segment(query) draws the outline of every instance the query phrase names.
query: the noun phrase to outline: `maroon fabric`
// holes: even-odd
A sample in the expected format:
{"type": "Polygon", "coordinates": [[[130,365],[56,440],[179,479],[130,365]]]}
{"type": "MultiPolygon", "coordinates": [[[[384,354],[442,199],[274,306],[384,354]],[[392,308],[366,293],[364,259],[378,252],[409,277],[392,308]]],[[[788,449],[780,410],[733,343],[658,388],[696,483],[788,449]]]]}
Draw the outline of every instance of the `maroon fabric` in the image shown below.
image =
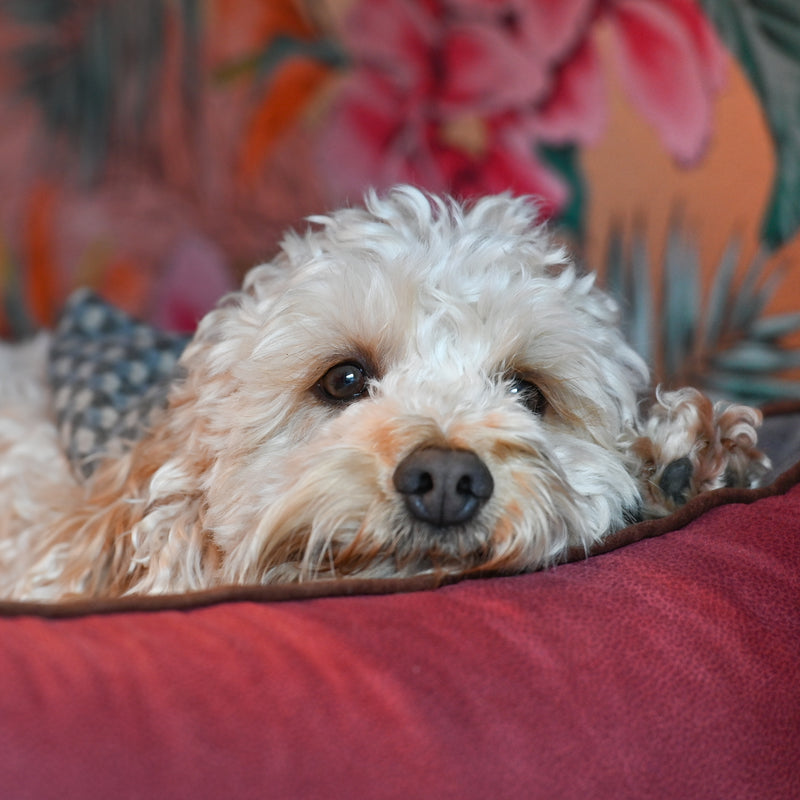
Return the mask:
{"type": "Polygon", "coordinates": [[[785,798],[800,796],[800,498],[799,486],[782,495],[713,509],[685,528],[587,560],[526,576],[469,581],[431,591],[381,596],[332,597],[276,603],[228,602],[189,610],[133,611],[60,619],[25,616],[0,618],[0,796],[11,798],[320,798],[663,798],[785,798]]]}

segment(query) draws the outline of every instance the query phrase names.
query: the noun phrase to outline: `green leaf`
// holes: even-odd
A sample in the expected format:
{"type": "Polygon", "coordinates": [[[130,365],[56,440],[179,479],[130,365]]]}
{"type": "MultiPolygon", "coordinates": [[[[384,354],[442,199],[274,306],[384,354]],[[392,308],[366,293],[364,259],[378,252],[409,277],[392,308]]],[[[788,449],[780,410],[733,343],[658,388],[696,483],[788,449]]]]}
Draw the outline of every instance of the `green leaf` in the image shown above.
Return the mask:
{"type": "Polygon", "coordinates": [[[112,61],[109,8],[101,5],[88,24],[84,45],[78,53],[78,79],[81,85],[78,130],[82,172],[87,182],[96,178],[106,158],[112,126],[112,100],[113,82],[111,69],[112,61]]]}
{"type": "MultiPolygon", "coordinates": [[[[175,0],[140,0],[136,3],[110,2],[82,4],[79,13],[74,2],[58,0],[60,10],[56,12],[43,0],[30,0],[30,7],[23,12],[21,0],[11,4],[12,11],[37,20],[40,29],[13,55],[21,76],[20,91],[38,104],[49,133],[65,138],[77,152],[83,177],[89,182],[99,176],[112,146],[140,145],[144,138],[164,63],[167,27],[173,19],[166,13],[175,0]]],[[[200,11],[197,0],[182,0],[176,5],[183,32],[182,98],[189,116],[196,105],[200,71],[199,44],[200,11]]]]}
{"type": "Polygon", "coordinates": [[[774,341],[785,337],[795,333],[800,332],[800,312],[792,312],[788,313],[770,316],[754,321],[750,329],[750,336],[755,339],[766,341],[774,341]]]}
{"type": "Polygon", "coordinates": [[[663,274],[663,304],[661,318],[661,331],[663,347],[665,377],[670,378],[678,376],[691,355],[699,320],[700,288],[699,284],[700,264],[696,250],[688,246],[679,232],[673,229],[668,236],[663,274]]]}
{"type": "Polygon", "coordinates": [[[752,376],[721,373],[711,371],[705,375],[705,386],[709,389],[723,394],[728,397],[738,398],[744,401],[759,403],[783,399],[800,399],[800,381],[794,381],[786,379],[753,379],[752,376]]]}
{"type": "MultiPolygon", "coordinates": [[[[181,0],[179,5],[184,31],[184,41],[182,71],[182,89],[185,101],[193,116],[199,107],[200,99],[200,83],[199,78],[202,68],[202,56],[201,52],[203,29],[202,23],[203,11],[200,6],[200,0],[181,0]]],[[[159,30],[162,36],[165,28],[163,24],[159,30]]],[[[163,46],[158,50],[163,53],[163,46]]]]}
{"type": "Polygon", "coordinates": [[[729,312],[729,327],[734,330],[747,330],[754,321],[763,311],[777,287],[783,281],[783,274],[776,273],[763,280],[767,260],[767,256],[763,251],[758,253],[748,266],[745,275],[736,291],[731,298],[731,308],[729,312]],[[758,285],[763,281],[761,287],[758,285]]]}
{"type": "Polygon", "coordinates": [[[712,357],[711,363],[714,368],[730,372],[763,373],[775,373],[794,368],[800,366],[800,351],[786,350],[760,342],[746,340],[712,357]]]}
{"type": "Polygon", "coordinates": [[[57,22],[71,13],[74,6],[73,0],[3,0],[2,11],[9,14],[21,22],[31,24],[49,24],[57,22]]]}
{"type": "Polygon", "coordinates": [[[653,298],[646,242],[643,236],[635,237],[632,243],[630,255],[625,252],[622,235],[616,226],[609,236],[606,255],[605,284],[607,290],[620,306],[622,330],[627,340],[633,347],[648,363],[652,363],[653,355],[653,298]]]}
{"type": "Polygon", "coordinates": [[[540,144],[537,149],[538,154],[543,162],[565,179],[570,189],[570,196],[568,204],[562,211],[558,218],[557,222],[580,240],[584,237],[584,210],[586,195],[585,181],[578,156],[578,148],[574,145],[557,146],[540,144]]]}
{"type": "Polygon", "coordinates": [[[800,224],[800,2],[791,0],[700,0],[725,42],[742,64],[761,102],[774,143],[777,157],[776,177],[766,215],[762,225],[762,239],[773,250],[794,236],[800,224]]]}
{"type": "Polygon", "coordinates": [[[654,316],[653,299],[653,292],[650,277],[650,267],[645,237],[638,237],[632,244],[629,297],[633,311],[628,328],[629,340],[633,347],[648,363],[652,363],[654,357],[653,346],[653,320],[654,316]]]}
{"type": "Polygon", "coordinates": [[[331,40],[324,38],[313,40],[307,40],[284,34],[279,34],[270,40],[265,47],[244,57],[228,63],[217,69],[214,74],[215,78],[222,82],[226,82],[249,76],[268,77],[282,64],[288,59],[294,57],[304,57],[335,68],[341,68],[347,65],[347,58],[340,46],[331,40]]]}
{"type": "Polygon", "coordinates": [[[623,306],[627,300],[626,283],[627,270],[621,232],[614,225],[610,233],[606,249],[605,264],[605,283],[607,291],[623,306]]]}
{"type": "Polygon", "coordinates": [[[668,235],[664,256],[660,302],[656,302],[650,279],[651,271],[644,235],[634,236],[630,251],[625,251],[621,234],[615,229],[608,242],[606,278],[608,290],[619,300],[623,315],[623,330],[632,345],[655,370],[657,381],[671,387],[687,383],[749,402],[760,402],[773,399],[800,397],[800,382],[781,377],[782,373],[800,366],[800,348],[780,347],[779,340],[800,331],[800,312],[764,317],[764,309],[787,277],[787,269],[778,269],[767,275],[767,262],[761,253],[747,265],[740,280],[736,279],[739,256],[739,242],[730,242],[718,264],[706,302],[700,300],[699,249],[675,227],[668,235]],[[653,330],[660,332],[655,342],[649,337],[653,330]]]}
{"type": "Polygon", "coordinates": [[[728,243],[715,271],[706,306],[706,321],[703,338],[707,345],[712,344],[720,340],[726,330],[730,307],[732,303],[732,289],[741,250],[739,241],[735,239],[728,243]]]}

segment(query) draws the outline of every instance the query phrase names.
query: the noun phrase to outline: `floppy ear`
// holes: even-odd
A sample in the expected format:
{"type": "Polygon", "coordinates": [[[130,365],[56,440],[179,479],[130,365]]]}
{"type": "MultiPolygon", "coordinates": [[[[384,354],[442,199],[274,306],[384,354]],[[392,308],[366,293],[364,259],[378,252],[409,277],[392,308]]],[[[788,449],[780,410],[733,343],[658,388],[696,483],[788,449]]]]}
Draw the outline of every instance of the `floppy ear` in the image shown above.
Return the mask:
{"type": "Polygon", "coordinates": [[[208,465],[197,462],[187,446],[192,430],[179,439],[168,417],[140,442],[122,463],[109,465],[107,472],[98,474],[86,506],[97,516],[91,522],[91,529],[105,532],[99,561],[104,574],[94,575],[94,591],[114,595],[128,591],[143,592],[188,591],[208,584],[217,565],[217,554],[204,523],[205,497],[201,482],[208,465]]]}
{"type": "Polygon", "coordinates": [[[103,461],[84,486],[54,486],[42,507],[42,518],[34,521],[27,533],[26,572],[16,580],[12,591],[16,596],[52,600],[72,595],[113,597],[132,591],[182,591],[208,584],[217,564],[216,552],[204,525],[205,504],[200,475],[204,468],[182,452],[182,444],[166,426],[167,414],[162,423],[125,455],[103,461]]]}
{"type": "Polygon", "coordinates": [[[204,523],[207,475],[230,437],[231,419],[227,402],[241,384],[240,364],[250,358],[271,304],[285,286],[285,257],[280,256],[272,262],[252,269],[245,279],[243,288],[224,297],[202,320],[179,360],[179,376],[170,388],[167,408],[155,420],[151,431],[135,443],[127,454],[102,462],[73,507],[47,535],[48,545],[63,547],[63,559],[58,591],[111,596],[129,592],[184,591],[207,584],[217,563],[217,552],[204,523]]]}
{"type": "MultiPolygon", "coordinates": [[[[89,495],[66,524],[61,541],[80,536],[92,551],[97,570],[70,578],[72,585],[83,585],[85,591],[110,595],[131,592],[185,591],[211,583],[220,555],[206,526],[208,474],[218,466],[221,453],[245,447],[232,430],[231,413],[248,413],[237,399],[265,321],[271,317],[273,304],[286,288],[288,259],[283,252],[271,262],[253,268],[245,278],[242,290],[229,294],[201,320],[196,333],[179,360],[182,374],[170,389],[167,408],[155,423],[155,427],[122,458],[103,463],[89,484],[89,495]]],[[[75,559],[75,568],[79,570],[81,559],[75,559]]]]}

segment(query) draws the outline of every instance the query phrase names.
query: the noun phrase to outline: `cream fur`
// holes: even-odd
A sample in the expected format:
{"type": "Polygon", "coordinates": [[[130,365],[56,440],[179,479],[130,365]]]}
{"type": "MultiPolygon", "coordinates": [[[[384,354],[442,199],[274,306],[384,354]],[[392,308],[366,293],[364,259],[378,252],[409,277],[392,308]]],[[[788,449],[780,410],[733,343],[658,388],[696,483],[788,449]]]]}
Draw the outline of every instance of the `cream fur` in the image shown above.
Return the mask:
{"type": "MultiPolygon", "coordinates": [[[[51,421],[43,375],[47,338],[0,353],[0,596],[50,600],[72,595],[179,592],[228,583],[258,583],[327,577],[408,575],[420,572],[524,571],[555,563],[574,545],[588,549],[644,503],[651,514],[665,513],[656,489],[642,491],[642,464],[647,462],[646,484],[662,466],[660,448],[684,422],[663,418],[648,431],[636,404],[649,385],[646,367],[618,333],[616,307],[535,221],[535,208],[528,200],[489,196],[469,208],[401,186],[382,199],[370,193],[365,208],[350,208],[312,219],[308,232],[286,236],[276,259],[249,272],[240,291],[225,298],[203,321],[181,360],[186,375],[171,391],[168,409],[153,430],[126,455],[104,464],[86,486],[78,482],[64,459],[51,421]],[[495,490],[471,521],[442,530],[412,518],[392,481],[405,455],[426,444],[473,452],[487,465],[495,490]],[[364,397],[340,406],[324,398],[317,383],[333,365],[357,361],[371,371],[364,397]],[[544,413],[534,413],[510,390],[517,375],[538,385],[548,402],[544,413]]],[[[677,449],[683,456],[695,446],[689,441],[677,449]]]]}

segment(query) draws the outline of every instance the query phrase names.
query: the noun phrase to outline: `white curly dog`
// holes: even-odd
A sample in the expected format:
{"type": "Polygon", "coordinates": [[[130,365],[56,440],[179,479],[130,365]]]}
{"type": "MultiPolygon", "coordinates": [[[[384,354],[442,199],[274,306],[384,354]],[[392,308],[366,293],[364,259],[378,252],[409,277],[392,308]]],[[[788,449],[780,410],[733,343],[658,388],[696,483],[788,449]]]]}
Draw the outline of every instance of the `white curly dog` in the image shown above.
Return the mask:
{"type": "Polygon", "coordinates": [[[205,317],[181,359],[183,377],[172,386],[167,409],[125,455],[107,459],[87,482],[76,477],[57,438],[44,371],[48,342],[46,334],[21,347],[6,346],[0,359],[0,596],[33,599],[181,592],[223,584],[265,583],[357,576],[523,572],[559,562],[570,547],[587,548],[636,517],[665,515],[703,490],[755,483],[768,461],[755,447],[759,412],[744,406],[714,404],[692,388],[663,394],[640,416],[639,404],[648,387],[648,370],[617,329],[617,307],[590,275],[580,274],[540,224],[530,199],[493,195],[468,206],[400,186],[381,198],[370,192],[364,206],[312,218],[305,234],[288,233],[275,260],[251,269],[242,286],[205,317]]]}

